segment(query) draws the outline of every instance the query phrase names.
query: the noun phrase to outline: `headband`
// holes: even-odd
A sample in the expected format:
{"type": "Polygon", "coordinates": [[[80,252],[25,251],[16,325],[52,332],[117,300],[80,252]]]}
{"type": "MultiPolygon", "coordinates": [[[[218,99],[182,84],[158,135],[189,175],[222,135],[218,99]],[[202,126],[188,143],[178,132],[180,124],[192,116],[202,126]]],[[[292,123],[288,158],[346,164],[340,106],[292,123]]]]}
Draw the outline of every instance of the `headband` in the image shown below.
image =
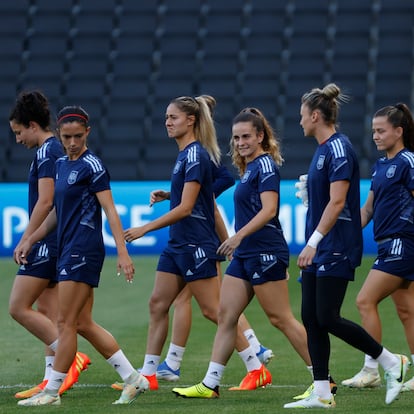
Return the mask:
{"type": "Polygon", "coordinates": [[[60,117],[57,122],[58,124],[64,119],[70,117],[80,118],[86,122],[87,124],[88,122],[88,118],[80,114],[68,113],[70,114],[66,114],[60,117]]]}

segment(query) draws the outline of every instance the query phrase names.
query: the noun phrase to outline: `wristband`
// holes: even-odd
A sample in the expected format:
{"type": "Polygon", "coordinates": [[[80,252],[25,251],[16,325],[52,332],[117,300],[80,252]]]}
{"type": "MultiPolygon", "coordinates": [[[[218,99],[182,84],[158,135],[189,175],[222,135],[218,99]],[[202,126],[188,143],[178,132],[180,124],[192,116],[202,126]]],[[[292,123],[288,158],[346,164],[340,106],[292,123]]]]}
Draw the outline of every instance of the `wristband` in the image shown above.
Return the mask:
{"type": "Polygon", "coordinates": [[[309,239],[307,243],[307,245],[315,249],[316,249],[320,241],[323,239],[324,235],[319,232],[320,231],[315,230],[309,239]]]}

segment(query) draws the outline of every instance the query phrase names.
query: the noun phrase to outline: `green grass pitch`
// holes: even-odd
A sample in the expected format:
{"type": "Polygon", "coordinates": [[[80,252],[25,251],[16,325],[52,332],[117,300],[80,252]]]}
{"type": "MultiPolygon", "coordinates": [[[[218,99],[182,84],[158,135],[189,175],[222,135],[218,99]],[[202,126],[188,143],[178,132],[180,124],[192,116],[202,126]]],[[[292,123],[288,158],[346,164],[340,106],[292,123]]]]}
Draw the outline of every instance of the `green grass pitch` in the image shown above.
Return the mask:
{"type": "MultiPolygon", "coordinates": [[[[9,317],[7,308],[8,298],[17,267],[11,259],[0,259],[0,336],[0,414],[20,412],[34,413],[119,413],[123,412],[183,414],[196,412],[201,414],[219,411],[224,414],[257,413],[273,413],[284,412],[283,404],[291,401],[291,397],[302,392],[309,386],[311,379],[303,363],[283,335],[269,324],[255,299],[245,312],[262,343],[274,350],[277,357],[268,365],[273,377],[273,386],[249,392],[227,392],[228,386],[237,385],[245,374],[244,366],[236,354],[230,360],[223,379],[220,398],[216,400],[192,400],[176,398],[171,391],[173,384],[160,381],[160,390],[143,394],[130,406],[112,406],[112,402],[118,398],[119,392],[112,390],[109,385],[120,378],[104,360],[83,338],[79,338],[79,350],[88,353],[93,361],[90,369],[82,374],[78,383],[63,396],[61,407],[18,407],[14,393],[41,381],[44,368],[43,345],[9,317]]],[[[100,286],[95,293],[94,318],[115,336],[125,353],[136,367],[140,367],[144,357],[148,319],[148,301],[152,288],[157,257],[145,257],[135,256],[134,260],[136,268],[136,276],[133,284],[127,284],[123,278],[116,276],[116,264],[114,257],[108,257],[105,263],[100,286]]],[[[203,378],[209,359],[216,327],[203,318],[195,303],[192,330],[181,369],[180,386],[192,385],[203,378]]],[[[373,390],[349,390],[339,384],[336,413],[411,413],[413,408],[414,393],[405,393],[389,407],[384,403],[385,387],[373,390]]],[[[338,383],[359,371],[364,355],[337,339],[332,338],[331,372],[338,383]]],[[[402,327],[390,298],[381,303],[380,311],[383,323],[384,344],[394,352],[409,354],[402,327]]],[[[355,304],[355,297],[372,263],[372,257],[366,257],[358,270],[356,281],[350,284],[343,309],[343,316],[356,321],[360,320],[355,304]]],[[[300,319],[300,286],[296,280],[298,269],[292,256],[290,270],[290,288],[291,304],[296,316],[300,319]]]]}

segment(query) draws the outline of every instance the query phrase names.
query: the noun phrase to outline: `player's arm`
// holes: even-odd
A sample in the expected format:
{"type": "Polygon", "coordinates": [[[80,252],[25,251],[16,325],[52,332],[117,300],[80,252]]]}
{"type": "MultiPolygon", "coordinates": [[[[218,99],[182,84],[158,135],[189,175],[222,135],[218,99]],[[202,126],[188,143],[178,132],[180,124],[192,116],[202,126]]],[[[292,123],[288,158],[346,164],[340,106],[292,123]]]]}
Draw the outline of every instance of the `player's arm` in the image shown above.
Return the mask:
{"type": "Polygon", "coordinates": [[[113,200],[112,193],[110,190],[104,190],[95,194],[106,215],[115,242],[118,255],[117,271],[123,270],[127,281],[131,282],[133,279],[135,271],[133,263],[128,253],[123,236],[123,230],[121,222],[113,200]]]}
{"type": "Polygon", "coordinates": [[[372,190],[370,190],[364,205],[362,206],[360,211],[361,213],[361,225],[363,229],[368,223],[369,223],[372,218],[373,214],[373,208],[374,194],[372,190]]]}
{"type": "Polygon", "coordinates": [[[30,251],[33,245],[44,238],[52,231],[56,228],[57,221],[56,211],[54,207],[49,213],[45,219],[38,228],[25,238],[16,248],[14,252],[14,258],[17,264],[26,264],[27,262],[26,258],[30,251]]]}
{"type": "Polygon", "coordinates": [[[260,211],[244,226],[234,235],[221,244],[217,252],[219,254],[228,255],[232,255],[234,251],[240,244],[244,238],[260,229],[272,219],[277,213],[278,198],[279,196],[277,192],[273,191],[265,191],[260,194],[260,196],[262,207],[260,211]]]}
{"type": "Polygon", "coordinates": [[[228,238],[228,234],[226,226],[225,226],[223,218],[218,208],[216,201],[214,201],[214,207],[215,225],[215,229],[220,241],[221,242],[222,242],[228,238]]]}
{"type": "Polygon", "coordinates": [[[38,199],[34,207],[27,227],[21,239],[22,241],[26,239],[28,235],[32,234],[41,224],[45,219],[50,212],[53,207],[54,195],[54,182],[53,178],[46,177],[39,179],[38,184],[38,199]]]}
{"type": "Polygon", "coordinates": [[[181,201],[177,206],[158,218],[139,227],[130,228],[124,232],[125,240],[130,242],[145,235],[146,233],[169,226],[187,217],[191,214],[196,202],[201,186],[199,182],[195,181],[191,181],[184,184],[181,201]]]}
{"type": "Polygon", "coordinates": [[[316,253],[316,249],[318,244],[327,233],[332,229],[336,222],[346,203],[346,198],[350,185],[349,181],[341,180],[330,183],[330,199],[323,212],[320,220],[314,232],[301,252],[298,257],[297,263],[299,267],[303,269],[312,264],[314,258],[316,253]]]}

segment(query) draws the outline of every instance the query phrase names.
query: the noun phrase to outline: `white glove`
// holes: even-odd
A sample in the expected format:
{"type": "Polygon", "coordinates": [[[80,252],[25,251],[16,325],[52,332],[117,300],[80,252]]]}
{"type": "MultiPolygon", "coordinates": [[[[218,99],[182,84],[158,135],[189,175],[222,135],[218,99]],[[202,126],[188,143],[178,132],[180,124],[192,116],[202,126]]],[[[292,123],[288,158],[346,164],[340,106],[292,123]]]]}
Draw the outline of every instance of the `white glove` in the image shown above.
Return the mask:
{"type": "Polygon", "coordinates": [[[301,199],[304,206],[308,208],[308,197],[307,182],[308,176],[309,175],[306,174],[299,176],[299,181],[295,183],[295,188],[298,189],[298,190],[295,195],[297,198],[301,199]]]}

